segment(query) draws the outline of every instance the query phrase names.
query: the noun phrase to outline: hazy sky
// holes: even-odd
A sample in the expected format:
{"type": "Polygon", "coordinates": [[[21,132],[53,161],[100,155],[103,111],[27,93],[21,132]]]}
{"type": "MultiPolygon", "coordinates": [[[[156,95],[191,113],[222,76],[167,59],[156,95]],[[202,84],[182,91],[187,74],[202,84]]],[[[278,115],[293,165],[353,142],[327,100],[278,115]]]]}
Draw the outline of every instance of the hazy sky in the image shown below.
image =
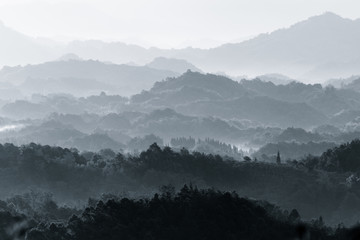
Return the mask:
{"type": "Polygon", "coordinates": [[[289,26],[308,17],[330,11],[347,18],[355,19],[360,17],[360,0],[354,0],[45,0],[0,0],[0,19],[5,25],[31,36],[48,37],[64,40],[77,39],[92,39],[117,40],[139,44],[145,46],[174,47],[182,47],[190,45],[197,47],[210,47],[226,42],[240,41],[248,37],[264,32],[270,32],[276,29],[289,26]]]}

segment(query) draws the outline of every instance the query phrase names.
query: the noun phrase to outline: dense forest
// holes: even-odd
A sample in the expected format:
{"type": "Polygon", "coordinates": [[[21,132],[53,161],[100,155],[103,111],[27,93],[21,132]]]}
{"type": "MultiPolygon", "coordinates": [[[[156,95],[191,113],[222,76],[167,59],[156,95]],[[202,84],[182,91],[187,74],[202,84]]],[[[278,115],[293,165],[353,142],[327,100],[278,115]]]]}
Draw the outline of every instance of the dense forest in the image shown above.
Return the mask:
{"type": "Polygon", "coordinates": [[[203,234],[231,239],[247,236],[251,239],[258,238],[254,234],[260,234],[258,239],[287,239],[295,236],[298,222],[294,223],[285,219],[301,215],[307,230],[318,239],[340,239],[337,234],[345,234],[347,228],[355,225],[358,221],[359,212],[360,184],[358,155],[360,140],[355,140],[326,151],[319,157],[308,156],[301,160],[283,161],[279,152],[278,161],[273,163],[261,162],[247,156],[241,161],[228,157],[189,151],[184,148],[178,150],[152,144],[147,150],[134,155],[104,149],[98,152],[80,152],[76,149],[71,149],[33,144],[18,146],[11,144],[0,145],[1,196],[3,200],[0,204],[4,218],[2,234],[5,234],[9,224],[22,223],[16,227],[26,228],[27,239],[84,239],[84,233],[95,226],[99,227],[97,234],[101,234],[114,223],[110,219],[116,219],[115,232],[127,239],[140,239],[147,236],[151,239],[165,239],[173,233],[180,237],[193,232],[195,240],[203,234]],[[249,232],[236,228],[246,219],[246,223],[264,230],[249,232]],[[227,226],[226,231],[219,232],[223,227],[214,227],[221,222],[227,226]],[[162,232],[150,226],[165,224],[162,232]],[[277,216],[269,218],[265,211],[269,211],[277,216]],[[244,218],[240,215],[230,214],[234,211],[245,214],[244,218]],[[182,186],[189,184],[196,187],[187,188],[182,186]],[[186,222],[185,219],[194,219],[194,222],[186,222]],[[159,195],[155,195],[163,185],[162,189],[159,195]],[[207,227],[215,232],[206,232],[207,227]],[[210,188],[218,190],[197,190],[210,188]],[[119,224],[123,221],[130,225],[119,224]],[[182,189],[177,194],[175,189],[182,189]],[[100,226],[97,221],[103,221],[100,226]]]}
{"type": "Polygon", "coordinates": [[[290,213],[286,211],[282,211],[275,206],[264,202],[258,202],[239,197],[235,192],[221,192],[213,190],[201,190],[185,185],[177,194],[172,186],[163,186],[160,194],[156,193],[152,198],[134,200],[126,198],[111,199],[105,202],[101,201],[87,207],[80,215],[73,215],[67,222],[59,224],[52,223],[41,224],[27,233],[27,239],[31,240],[54,239],[84,240],[99,239],[210,239],[295,239],[307,239],[306,237],[313,239],[356,239],[359,235],[358,229],[349,230],[339,225],[335,230],[324,225],[321,217],[309,223],[303,223],[297,210],[293,209],[290,213]]]}
{"type": "Polygon", "coordinates": [[[46,195],[41,196],[27,195],[21,198],[12,198],[5,202],[1,201],[0,238],[6,240],[15,239],[42,240],[65,239],[69,240],[96,239],[205,239],[318,239],[326,240],[358,239],[360,235],[360,227],[346,228],[340,224],[335,228],[326,227],[321,217],[305,223],[296,209],[285,211],[274,205],[264,201],[257,201],[239,197],[235,192],[223,192],[212,189],[200,190],[190,184],[190,186],[185,185],[178,191],[171,185],[163,186],[151,198],[140,198],[136,199],[111,195],[103,195],[101,199],[90,199],[82,210],[65,207],[60,207],[46,195]]]}

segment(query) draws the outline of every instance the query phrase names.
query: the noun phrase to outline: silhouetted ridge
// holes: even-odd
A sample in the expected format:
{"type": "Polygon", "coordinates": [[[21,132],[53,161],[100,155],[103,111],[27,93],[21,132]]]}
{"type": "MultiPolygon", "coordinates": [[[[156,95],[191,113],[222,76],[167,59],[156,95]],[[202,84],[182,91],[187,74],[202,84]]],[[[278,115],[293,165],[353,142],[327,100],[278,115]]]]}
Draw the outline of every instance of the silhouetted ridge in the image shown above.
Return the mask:
{"type": "MultiPolygon", "coordinates": [[[[109,239],[172,239],[176,240],[191,239],[206,239],[210,240],[227,239],[275,239],[284,240],[293,239],[298,236],[297,225],[300,220],[300,214],[294,209],[289,215],[278,210],[276,218],[263,207],[255,202],[239,197],[236,193],[220,192],[213,190],[201,190],[185,185],[176,195],[172,186],[164,186],[161,195],[156,194],[150,199],[133,200],[126,198],[104,202],[100,201],[94,206],[88,206],[80,216],[72,216],[66,225],[59,225],[53,224],[31,230],[28,234],[28,240],[49,239],[90,240],[109,239]]],[[[303,224],[304,231],[316,239],[332,239],[327,229],[303,224]]],[[[268,209],[275,209],[273,205],[265,204],[268,209]]]]}
{"type": "Polygon", "coordinates": [[[154,69],[144,66],[131,66],[123,64],[120,65],[91,60],[80,60],[71,56],[65,56],[66,61],[56,61],[33,65],[29,65],[18,67],[8,67],[0,71],[0,81],[7,81],[16,84],[22,84],[22,91],[26,93],[29,91],[38,93],[38,89],[41,87],[43,92],[58,93],[62,91],[67,93],[71,93],[75,90],[79,91],[90,87],[89,93],[104,91],[124,95],[131,95],[146,89],[150,89],[155,82],[170,77],[178,76],[179,74],[171,71],[154,69]]]}
{"type": "Polygon", "coordinates": [[[184,87],[188,87],[204,89],[217,93],[224,98],[228,98],[235,97],[239,96],[245,92],[244,88],[238,83],[228,78],[222,76],[210,74],[203,74],[196,72],[189,71],[176,78],[169,78],[165,81],[155,83],[154,87],[150,90],[153,92],[159,92],[180,89],[178,88],[184,87]]]}

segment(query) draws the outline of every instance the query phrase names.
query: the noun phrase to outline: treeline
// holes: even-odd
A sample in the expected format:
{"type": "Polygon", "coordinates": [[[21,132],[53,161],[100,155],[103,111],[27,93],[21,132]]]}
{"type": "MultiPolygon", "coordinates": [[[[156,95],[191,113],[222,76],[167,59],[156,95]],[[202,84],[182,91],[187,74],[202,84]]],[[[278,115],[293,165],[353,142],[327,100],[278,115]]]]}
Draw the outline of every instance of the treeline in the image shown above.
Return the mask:
{"type": "Polygon", "coordinates": [[[328,142],[309,142],[305,143],[291,142],[278,142],[276,143],[269,143],[265,145],[255,152],[252,156],[254,159],[255,157],[259,160],[270,162],[276,162],[276,157],[278,150],[281,154],[282,161],[291,160],[299,160],[303,159],[309,155],[315,156],[319,156],[328,149],[338,146],[334,143],[328,142]]]}
{"type": "MultiPolygon", "coordinates": [[[[317,168],[310,164],[317,159],[292,162],[283,162],[278,164],[250,161],[240,161],[215,155],[189,151],[185,149],[175,151],[169,147],[160,147],[156,144],[152,144],[147,150],[135,155],[117,153],[109,149],[104,149],[98,152],[79,152],[75,149],[71,149],[31,144],[17,147],[11,144],[0,145],[0,176],[1,180],[0,191],[2,199],[10,198],[32,189],[36,191],[51,192],[55,201],[61,203],[74,204],[74,202],[85,202],[90,197],[96,198],[103,193],[128,193],[132,196],[147,196],[153,194],[160,185],[171,184],[178,188],[187,183],[191,182],[202,188],[212,187],[226,191],[236,191],[242,196],[265,200],[276,204],[285,209],[297,208],[305,220],[322,217],[327,224],[335,225],[341,222],[347,225],[356,223],[360,214],[360,190],[357,172],[345,172],[340,169],[336,172],[325,171],[327,168],[317,168]]],[[[344,161],[341,148],[335,148],[332,160],[338,157],[337,161],[344,161]]],[[[357,152],[356,142],[348,144],[355,147],[344,148],[345,152],[357,152]]]]}
{"type": "MultiPolygon", "coordinates": [[[[160,193],[156,193],[153,197],[137,199],[121,198],[115,198],[89,205],[79,214],[74,214],[66,221],[54,223],[46,220],[38,221],[22,216],[22,220],[27,223],[17,234],[29,240],[45,240],[65,239],[69,240],[130,239],[172,239],[176,240],[191,239],[272,239],[286,240],[291,239],[320,239],[324,240],[347,239],[356,239],[356,230],[349,230],[340,225],[335,229],[326,227],[320,218],[309,223],[302,222],[298,212],[295,208],[291,212],[283,211],[271,204],[253,201],[245,198],[241,198],[234,192],[222,192],[211,189],[205,190],[199,190],[195,187],[185,185],[179,192],[175,193],[175,189],[171,186],[163,186],[160,193]]],[[[21,219],[15,219],[11,223],[18,221],[21,219]]]]}
{"type": "Polygon", "coordinates": [[[244,154],[240,149],[233,145],[222,142],[221,141],[209,138],[195,140],[195,138],[190,137],[186,138],[184,137],[180,137],[178,138],[172,138],[170,141],[171,146],[174,148],[178,149],[185,148],[192,151],[200,152],[210,154],[216,154],[224,156],[228,156],[232,157],[236,159],[242,159],[244,154]]]}
{"type": "Polygon", "coordinates": [[[309,156],[303,161],[299,164],[304,164],[310,169],[320,169],[333,172],[354,172],[356,173],[360,171],[360,139],[356,139],[348,143],[342,144],[337,147],[331,148],[326,151],[319,157],[313,157],[309,156]]]}

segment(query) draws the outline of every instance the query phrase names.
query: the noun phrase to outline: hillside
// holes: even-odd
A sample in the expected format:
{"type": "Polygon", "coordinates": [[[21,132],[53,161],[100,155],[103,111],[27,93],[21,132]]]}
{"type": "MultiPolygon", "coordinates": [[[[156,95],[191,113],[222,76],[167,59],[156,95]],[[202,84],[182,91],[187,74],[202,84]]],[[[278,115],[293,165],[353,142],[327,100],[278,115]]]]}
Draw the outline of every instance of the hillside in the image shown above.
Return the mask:
{"type": "Polygon", "coordinates": [[[277,72],[291,75],[295,73],[298,77],[322,78],[323,77],[327,78],[326,71],[330,70],[333,78],[337,72],[342,76],[346,76],[357,73],[358,63],[358,57],[356,53],[360,51],[360,46],[356,43],[360,41],[360,21],[349,20],[329,12],[322,15],[312,17],[304,21],[295,24],[288,28],[278,30],[268,34],[263,34],[250,40],[236,44],[227,44],[209,51],[207,55],[208,64],[223,70],[238,71],[242,69],[251,72],[277,72]],[[354,62],[351,70],[341,63],[354,62]],[[312,69],[317,69],[315,73],[311,74],[312,69]]]}
{"type": "Polygon", "coordinates": [[[210,74],[204,74],[188,71],[179,77],[169,78],[160,82],[156,82],[150,90],[131,96],[131,102],[139,109],[149,109],[164,108],[168,107],[185,114],[209,116],[211,115],[229,119],[229,118],[246,119],[257,122],[290,126],[308,127],[329,122],[340,124],[346,124],[357,116],[342,117],[341,115],[347,112],[355,112],[360,106],[360,93],[351,89],[337,89],[331,86],[323,87],[319,84],[306,84],[299,82],[291,82],[287,84],[274,85],[274,83],[263,81],[259,79],[235,81],[229,78],[222,76],[210,74]],[[308,116],[305,118],[300,116],[308,116]]]}
{"type": "Polygon", "coordinates": [[[43,45],[39,42],[34,39],[5,26],[0,20],[0,51],[2,56],[0,60],[0,68],[5,65],[12,66],[20,65],[21,64],[38,63],[51,60],[56,57],[56,51],[48,47],[43,45]]]}
{"type": "Polygon", "coordinates": [[[11,67],[3,68],[0,72],[0,81],[20,85],[19,88],[30,96],[33,93],[56,93],[63,92],[84,95],[104,91],[114,94],[114,93],[126,96],[142,91],[140,90],[148,89],[157,81],[170,77],[177,76],[178,74],[170,71],[153,69],[148,67],[121,65],[111,64],[90,60],[84,61],[71,59],[66,61],[61,61],[47,62],[42,64],[11,67]]]}

